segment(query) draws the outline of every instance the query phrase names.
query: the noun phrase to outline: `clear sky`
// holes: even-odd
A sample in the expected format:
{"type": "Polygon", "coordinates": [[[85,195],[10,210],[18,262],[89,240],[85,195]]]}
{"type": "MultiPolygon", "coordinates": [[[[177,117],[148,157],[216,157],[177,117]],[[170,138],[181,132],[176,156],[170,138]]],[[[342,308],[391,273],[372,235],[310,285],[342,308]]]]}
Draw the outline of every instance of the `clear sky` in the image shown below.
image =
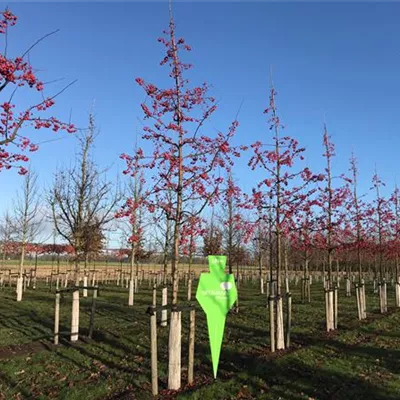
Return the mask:
{"type": "MultiPolygon", "coordinates": [[[[311,3],[178,2],[173,6],[178,35],[184,37],[193,49],[186,59],[195,65],[189,76],[193,83],[210,82],[220,105],[213,118],[213,127],[225,131],[242,102],[236,143],[250,143],[258,139],[265,141],[269,134],[263,111],[268,104],[269,71],[272,66],[274,83],[278,92],[277,105],[288,135],[296,137],[307,150],[307,161],[313,170],[322,170],[322,131],[324,115],[337,150],[334,168],[337,173],[347,172],[349,155],[353,149],[359,161],[361,191],[368,191],[375,164],[390,188],[399,177],[400,121],[400,3],[311,3]]],[[[41,71],[39,75],[45,82],[59,78],[65,79],[48,87],[56,91],[68,82],[77,79],[77,83],[59,98],[54,113],[67,120],[72,110],[72,121],[79,126],[86,126],[88,113],[94,100],[97,123],[101,131],[95,148],[95,158],[100,165],[112,165],[110,174],[119,175],[124,166],[118,155],[133,148],[136,131],[140,132],[142,114],[139,105],[145,95],[133,80],[139,76],[158,85],[165,82],[166,70],[158,65],[165,49],[156,41],[168,24],[167,2],[134,2],[66,3],[44,2],[9,4],[20,21],[9,33],[8,55],[17,56],[38,38],[57,28],[60,32],[44,41],[31,53],[31,64],[41,71]]],[[[76,142],[72,136],[35,131],[38,141],[60,138],[60,140],[43,144],[39,152],[33,155],[31,165],[38,172],[42,186],[49,185],[56,166],[73,161],[76,142]]],[[[0,214],[10,204],[22,179],[16,172],[0,172],[0,214]]],[[[248,190],[252,185],[245,157],[235,170],[236,176],[248,190]]]]}

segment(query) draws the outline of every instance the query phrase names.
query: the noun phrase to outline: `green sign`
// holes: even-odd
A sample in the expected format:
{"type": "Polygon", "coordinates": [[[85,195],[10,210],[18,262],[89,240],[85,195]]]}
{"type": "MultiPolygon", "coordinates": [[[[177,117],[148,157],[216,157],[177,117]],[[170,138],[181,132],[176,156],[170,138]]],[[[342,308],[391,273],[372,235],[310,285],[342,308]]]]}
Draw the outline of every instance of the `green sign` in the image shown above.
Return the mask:
{"type": "Polygon", "coordinates": [[[237,299],[237,291],[233,274],[225,274],[226,256],[208,256],[210,273],[202,273],[197,290],[196,297],[202,308],[206,314],[207,320],[213,367],[214,378],[216,378],[224,330],[226,315],[237,299]]]}

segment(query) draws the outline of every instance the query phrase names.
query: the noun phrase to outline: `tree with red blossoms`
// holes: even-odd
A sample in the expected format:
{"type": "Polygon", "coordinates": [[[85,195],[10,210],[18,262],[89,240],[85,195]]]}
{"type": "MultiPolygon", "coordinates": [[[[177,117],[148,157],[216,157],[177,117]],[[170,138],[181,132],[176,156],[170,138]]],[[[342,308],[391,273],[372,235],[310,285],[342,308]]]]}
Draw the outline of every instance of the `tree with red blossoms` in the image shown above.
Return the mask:
{"type": "Polygon", "coordinates": [[[387,285],[386,281],[387,277],[386,265],[384,263],[384,255],[387,243],[389,242],[391,235],[391,231],[390,226],[394,218],[389,201],[383,197],[381,191],[385,184],[375,171],[372,180],[373,186],[370,188],[375,191],[375,198],[372,205],[373,209],[372,222],[372,227],[373,237],[375,240],[375,252],[378,256],[379,280],[378,284],[379,288],[380,306],[380,312],[383,313],[387,312],[387,285]]]}
{"type": "Polygon", "coordinates": [[[362,207],[357,190],[358,172],[357,163],[355,158],[353,154],[350,160],[351,167],[350,170],[352,174],[352,195],[350,198],[351,202],[347,208],[348,214],[350,218],[354,223],[355,230],[350,229],[349,234],[351,231],[355,232],[355,237],[353,242],[357,251],[357,260],[359,279],[359,284],[361,284],[362,278],[362,261],[361,256],[362,238],[363,218],[362,207]]]}
{"type": "MultiPolygon", "coordinates": [[[[18,168],[20,174],[24,174],[28,171],[23,167],[22,163],[26,163],[29,159],[26,153],[37,151],[38,147],[25,132],[32,128],[38,130],[44,128],[51,129],[55,132],[63,130],[71,133],[76,131],[72,124],[63,122],[52,116],[48,116],[47,112],[55,103],[55,98],[65,90],[69,85],[58,93],[51,96],[44,96],[45,85],[37,76],[33,68],[26,59],[33,47],[49,35],[45,35],[20,56],[13,58],[7,57],[7,44],[0,57],[0,91],[6,98],[0,107],[0,171],[14,167],[18,168]],[[23,109],[18,109],[14,101],[17,91],[24,89],[28,91],[37,91],[41,99],[35,104],[23,109]]],[[[1,14],[0,27],[0,34],[7,36],[9,28],[17,24],[17,17],[8,9],[1,14]]]]}
{"type": "Polygon", "coordinates": [[[332,268],[333,254],[336,248],[338,248],[341,242],[341,236],[340,224],[343,220],[345,216],[344,204],[349,195],[349,186],[345,184],[334,187],[334,179],[337,178],[348,183],[350,181],[344,175],[334,176],[332,169],[332,160],[335,155],[335,149],[325,123],[323,135],[323,146],[325,151],[323,154],[326,160],[326,164],[325,173],[323,181],[319,188],[319,206],[321,210],[321,214],[319,218],[320,232],[318,236],[318,247],[326,253],[328,270],[328,280],[325,282],[325,270],[324,273],[326,312],[326,326],[328,331],[337,329],[337,297],[338,293],[337,289],[334,285],[332,273],[332,268]]]}
{"type": "Polygon", "coordinates": [[[204,222],[202,218],[194,215],[186,219],[185,224],[183,224],[181,233],[180,242],[180,253],[188,257],[188,272],[190,276],[191,271],[193,260],[193,256],[196,252],[198,239],[203,236],[205,231],[204,222]]]}
{"type": "Polygon", "coordinates": [[[130,255],[130,277],[129,288],[128,305],[133,307],[135,289],[138,284],[138,264],[136,260],[136,256],[140,251],[143,244],[144,236],[143,216],[144,206],[143,201],[144,183],[143,172],[138,169],[138,161],[137,159],[132,172],[132,178],[128,184],[128,198],[120,211],[116,214],[116,218],[123,218],[127,219],[127,225],[124,230],[124,236],[128,236],[128,242],[131,248],[130,255]],[[134,273],[135,269],[135,262],[136,264],[136,274],[134,273]]]}
{"type": "MultiPolygon", "coordinates": [[[[235,254],[237,247],[238,249],[243,242],[247,242],[250,235],[247,232],[249,227],[242,213],[243,205],[245,202],[242,191],[233,178],[231,173],[227,178],[222,197],[223,201],[223,206],[218,218],[221,223],[225,228],[222,233],[223,235],[223,248],[228,257],[228,270],[231,275],[233,272],[233,265],[235,261],[235,254]]],[[[238,270],[236,278],[238,280],[238,270]]]]}
{"type": "MultiPolygon", "coordinates": [[[[351,181],[349,183],[349,194],[346,206],[346,218],[344,226],[344,232],[346,240],[346,247],[350,247],[356,251],[356,255],[358,271],[358,283],[356,286],[356,291],[358,315],[359,319],[361,320],[366,318],[366,304],[365,287],[363,278],[362,263],[362,251],[365,247],[366,243],[365,239],[367,234],[367,222],[371,214],[371,209],[360,197],[358,191],[358,174],[357,161],[352,153],[350,160],[350,170],[352,177],[351,181]]],[[[348,272],[346,283],[346,292],[350,292],[350,275],[348,272]]]]}
{"type": "Polygon", "coordinates": [[[273,131],[272,144],[264,144],[259,141],[251,145],[254,153],[248,164],[253,170],[258,167],[262,168],[267,174],[266,178],[261,181],[253,191],[253,202],[256,210],[268,210],[261,215],[269,215],[271,219],[272,229],[275,235],[275,250],[276,276],[275,274],[277,292],[274,301],[276,305],[276,324],[271,319],[271,351],[275,351],[272,335],[276,325],[276,350],[285,348],[283,320],[283,306],[281,292],[282,249],[283,239],[294,227],[294,218],[296,211],[307,199],[309,194],[306,189],[309,183],[317,180],[318,176],[312,174],[310,170],[306,167],[294,173],[292,168],[297,159],[302,160],[305,149],[298,146],[297,140],[288,136],[281,136],[280,132],[283,126],[277,113],[275,88],[270,89],[269,106],[264,112],[269,115],[269,129],[273,131]]]}
{"type": "MultiPolygon", "coordinates": [[[[178,300],[178,271],[180,242],[183,227],[190,218],[199,216],[208,204],[215,204],[220,196],[220,186],[223,182],[221,171],[230,169],[233,164],[233,157],[238,156],[238,151],[230,145],[230,141],[236,130],[238,123],[234,120],[227,133],[218,132],[214,137],[202,134],[202,127],[216,110],[215,99],[208,95],[208,87],[207,83],[191,88],[188,81],[184,76],[184,72],[192,66],[181,61],[181,52],[191,50],[183,38],[176,38],[174,21],[171,15],[169,28],[158,41],[166,47],[166,54],[160,65],[169,65],[172,87],[165,89],[137,78],[136,82],[146,92],[148,101],[141,104],[145,119],[153,122],[143,128],[144,132],[143,137],[153,148],[152,154],[147,156],[141,148],[132,156],[124,154],[122,158],[128,163],[125,173],[132,174],[134,165],[139,161],[138,168],[149,170],[145,177],[150,174],[153,182],[145,193],[146,204],[150,212],[162,208],[173,223],[172,260],[171,266],[172,280],[172,304],[176,307],[178,300]],[[188,208],[194,203],[196,207],[194,212],[188,208]],[[171,200],[165,195],[172,191],[171,200]]],[[[181,326],[180,313],[174,309],[171,314],[169,345],[169,367],[168,388],[179,389],[181,385],[180,356],[181,342],[180,338],[181,326]]]]}
{"type": "MultiPolygon", "coordinates": [[[[293,249],[301,254],[303,266],[303,272],[301,296],[303,301],[311,302],[311,294],[309,266],[311,259],[313,250],[315,247],[315,238],[318,231],[318,221],[316,211],[315,209],[318,204],[318,199],[309,196],[307,200],[298,208],[295,219],[296,227],[290,234],[290,242],[293,249]]],[[[323,175],[319,175],[318,179],[323,179],[323,175]]]]}
{"type": "Polygon", "coordinates": [[[400,279],[399,275],[400,243],[400,191],[396,184],[396,186],[390,198],[390,200],[392,207],[393,219],[391,224],[392,228],[392,239],[390,245],[391,252],[394,257],[395,267],[395,297],[396,307],[400,307],[400,279]]]}
{"type": "MultiPolygon", "coordinates": [[[[239,264],[243,262],[246,255],[242,246],[248,242],[253,233],[254,227],[245,217],[243,211],[248,207],[249,203],[247,198],[234,180],[232,174],[229,174],[225,183],[222,196],[222,206],[217,218],[223,228],[220,232],[222,241],[222,249],[228,257],[228,270],[229,274],[233,274],[233,265],[236,264],[236,279],[237,285],[239,288],[239,264]]],[[[235,304],[235,311],[239,313],[239,295],[235,304]]]]}

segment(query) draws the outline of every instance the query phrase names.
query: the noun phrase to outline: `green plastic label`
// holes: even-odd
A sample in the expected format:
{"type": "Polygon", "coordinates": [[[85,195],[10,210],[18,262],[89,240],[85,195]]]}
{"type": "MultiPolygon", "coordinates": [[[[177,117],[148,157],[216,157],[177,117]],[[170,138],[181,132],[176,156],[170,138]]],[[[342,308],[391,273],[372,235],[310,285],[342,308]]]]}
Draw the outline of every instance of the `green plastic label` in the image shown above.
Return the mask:
{"type": "Polygon", "coordinates": [[[224,331],[226,316],[228,312],[232,307],[237,299],[237,291],[233,274],[225,274],[226,256],[208,256],[210,273],[202,273],[200,277],[199,283],[196,294],[196,298],[199,303],[206,314],[211,351],[211,355],[213,366],[214,378],[216,378],[220,354],[224,331]]]}

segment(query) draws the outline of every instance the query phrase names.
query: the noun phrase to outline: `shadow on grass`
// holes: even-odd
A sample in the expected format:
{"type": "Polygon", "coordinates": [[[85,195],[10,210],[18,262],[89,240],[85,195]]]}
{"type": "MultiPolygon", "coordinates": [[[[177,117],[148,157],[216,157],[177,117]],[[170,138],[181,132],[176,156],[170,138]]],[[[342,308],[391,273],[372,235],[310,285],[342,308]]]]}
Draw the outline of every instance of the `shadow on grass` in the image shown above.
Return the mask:
{"type": "MultiPolygon", "coordinates": [[[[380,380],[373,384],[353,375],[349,377],[346,373],[334,372],[326,368],[316,368],[310,366],[298,359],[289,358],[285,359],[285,353],[282,357],[274,358],[267,351],[263,357],[247,353],[239,353],[225,347],[222,351],[217,381],[207,388],[197,387],[188,388],[181,393],[183,398],[197,393],[205,399],[208,393],[213,393],[213,399],[226,399],[223,387],[233,385],[237,391],[236,396],[245,386],[249,391],[249,397],[243,398],[295,400],[304,399],[333,400],[358,399],[391,400],[400,399],[399,394],[382,387],[380,380]]],[[[374,358],[378,352],[382,358],[388,357],[389,353],[382,355],[379,349],[370,348],[362,349],[353,349],[349,346],[344,346],[340,343],[329,341],[330,345],[337,345],[337,351],[353,351],[358,354],[360,352],[368,358],[374,358]]],[[[211,363],[207,365],[197,365],[196,374],[212,376],[211,363]]],[[[196,352],[203,354],[210,351],[208,346],[196,346],[196,352]]],[[[390,356],[397,356],[398,350],[390,356]]],[[[399,371],[396,363],[395,368],[399,371]]]]}

